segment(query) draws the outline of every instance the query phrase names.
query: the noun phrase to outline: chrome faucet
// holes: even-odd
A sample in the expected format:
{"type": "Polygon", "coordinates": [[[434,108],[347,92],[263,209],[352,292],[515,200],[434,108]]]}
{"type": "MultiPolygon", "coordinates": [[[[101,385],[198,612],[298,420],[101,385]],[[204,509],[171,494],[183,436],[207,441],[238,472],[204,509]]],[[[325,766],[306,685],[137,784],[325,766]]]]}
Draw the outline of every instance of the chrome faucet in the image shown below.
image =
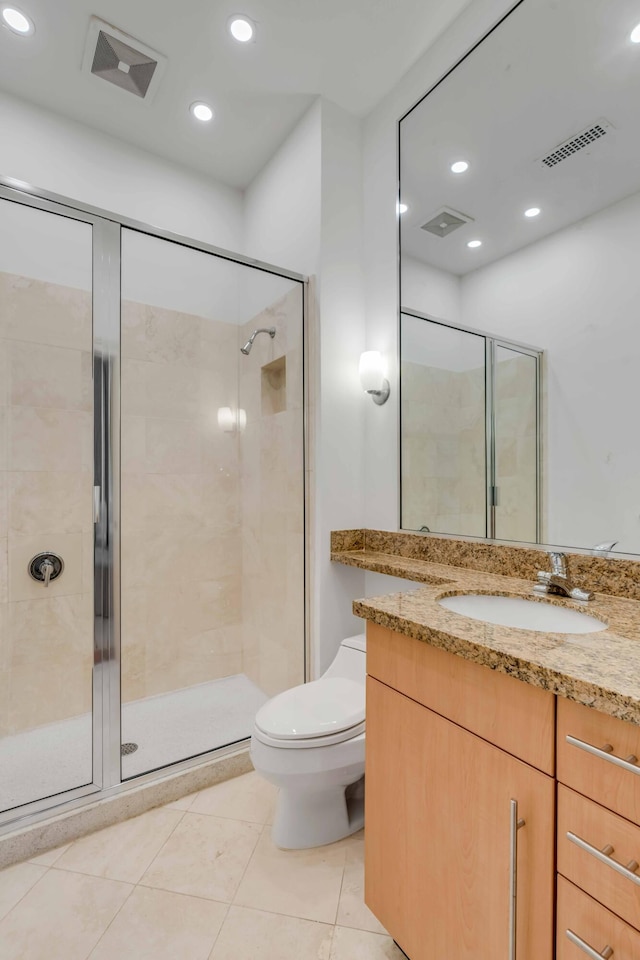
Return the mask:
{"type": "Polygon", "coordinates": [[[569,577],[565,554],[558,552],[549,552],[552,567],[551,571],[537,571],[537,582],[533,591],[540,594],[554,594],[568,597],[572,599],[586,601],[593,598],[593,593],[575,586],[569,577]]]}

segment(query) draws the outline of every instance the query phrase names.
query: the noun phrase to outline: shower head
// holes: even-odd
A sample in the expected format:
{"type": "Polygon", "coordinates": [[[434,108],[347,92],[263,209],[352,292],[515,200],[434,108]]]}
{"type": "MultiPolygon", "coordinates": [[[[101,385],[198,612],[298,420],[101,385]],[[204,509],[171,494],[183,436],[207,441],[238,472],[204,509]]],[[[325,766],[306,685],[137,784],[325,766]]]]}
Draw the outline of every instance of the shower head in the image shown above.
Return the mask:
{"type": "Polygon", "coordinates": [[[262,328],[255,330],[248,340],[240,349],[241,353],[247,356],[249,355],[256,337],[260,333],[267,333],[272,340],[276,334],[276,330],[275,326],[270,328],[262,328]]]}

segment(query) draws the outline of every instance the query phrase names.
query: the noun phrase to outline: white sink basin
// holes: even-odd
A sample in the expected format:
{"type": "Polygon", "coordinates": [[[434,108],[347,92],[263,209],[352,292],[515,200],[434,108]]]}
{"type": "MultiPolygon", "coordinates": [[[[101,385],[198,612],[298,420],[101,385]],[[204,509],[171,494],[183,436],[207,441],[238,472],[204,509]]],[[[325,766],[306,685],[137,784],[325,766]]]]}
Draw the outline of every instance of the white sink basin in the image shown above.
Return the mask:
{"type": "Polygon", "coordinates": [[[499,625],[542,632],[575,634],[596,632],[608,628],[606,624],[594,617],[575,610],[548,603],[513,597],[494,595],[469,595],[449,596],[440,600],[440,605],[454,612],[473,619],[499,625]]]}

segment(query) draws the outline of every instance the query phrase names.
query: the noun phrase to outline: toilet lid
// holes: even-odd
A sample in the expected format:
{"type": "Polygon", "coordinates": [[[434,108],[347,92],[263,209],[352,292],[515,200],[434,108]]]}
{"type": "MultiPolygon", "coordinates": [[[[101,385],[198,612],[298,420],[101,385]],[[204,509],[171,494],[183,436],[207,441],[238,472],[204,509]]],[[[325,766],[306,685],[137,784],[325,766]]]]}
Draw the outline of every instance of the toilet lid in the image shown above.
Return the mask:
{"type": "Polygon", "coordinates": [[[292,688],[273,698],[258,711],[255,722],[258,730],[276,739],[287,740],[328,736],[362,724],[365,716],[365,685],[343,678],[327,678],[292,688]]]}

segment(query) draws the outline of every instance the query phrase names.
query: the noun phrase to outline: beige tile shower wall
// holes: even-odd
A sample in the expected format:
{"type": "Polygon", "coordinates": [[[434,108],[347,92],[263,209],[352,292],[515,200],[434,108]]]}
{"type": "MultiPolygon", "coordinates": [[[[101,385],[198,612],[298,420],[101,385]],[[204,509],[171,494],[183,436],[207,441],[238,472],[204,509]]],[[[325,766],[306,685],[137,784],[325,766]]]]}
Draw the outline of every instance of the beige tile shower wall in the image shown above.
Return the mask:
{"type": "Polygon", "coordinates": [[[224,433],[217,424],[217,409],[237,406],[238,326],[126,301],[122,309],[122,672],[124,702],[239,673],[242,669],[242,589],[241,566],[239,442],[237,433],[224,433]]]}
{"type": "Polygon", "coordinates": [[[298,284],[290,293],[239,329],[237,344],[241,345],[255,328],[275,326],[277,332],[274,340],[262,334],[255,341],[251,354],[240,361],[240,405],[246,411],[247,425],[240,435],[243,590],[243,670],[266,694],[273,695],[304,680],[304,500],[302,291],[298,284]]]}
{"type": "Polygon", "coordinates": [[[403,524],[405,528],[418,530],[424,525],[434,532],[486,536],[484,372],[482,368],[458,372],[402,361],[402,502],[403,524]]]}
{"type": "Polygon", "coordinates": [[[91,709],[93,654],[92,571],[93,567],[92,496],[92,325],[90,292],[0,272],[0,737],[86,712],[91,709]],[[63,575],[46,589],[28,576],[27,565],[33,554],[46,550],[58,552],[66,562],[63,575]]]}
{"type": "Polygon", "coordinates": [[[499,539],[529,542],[536,542],[537,477],[536,472],[537,450],[536,427],[537,423],[536,396],[533,359],[528,356],[520,356],[499,362],[496,389],[496,470],[499,493],[496,517],[496,534],[499,539]]]}

